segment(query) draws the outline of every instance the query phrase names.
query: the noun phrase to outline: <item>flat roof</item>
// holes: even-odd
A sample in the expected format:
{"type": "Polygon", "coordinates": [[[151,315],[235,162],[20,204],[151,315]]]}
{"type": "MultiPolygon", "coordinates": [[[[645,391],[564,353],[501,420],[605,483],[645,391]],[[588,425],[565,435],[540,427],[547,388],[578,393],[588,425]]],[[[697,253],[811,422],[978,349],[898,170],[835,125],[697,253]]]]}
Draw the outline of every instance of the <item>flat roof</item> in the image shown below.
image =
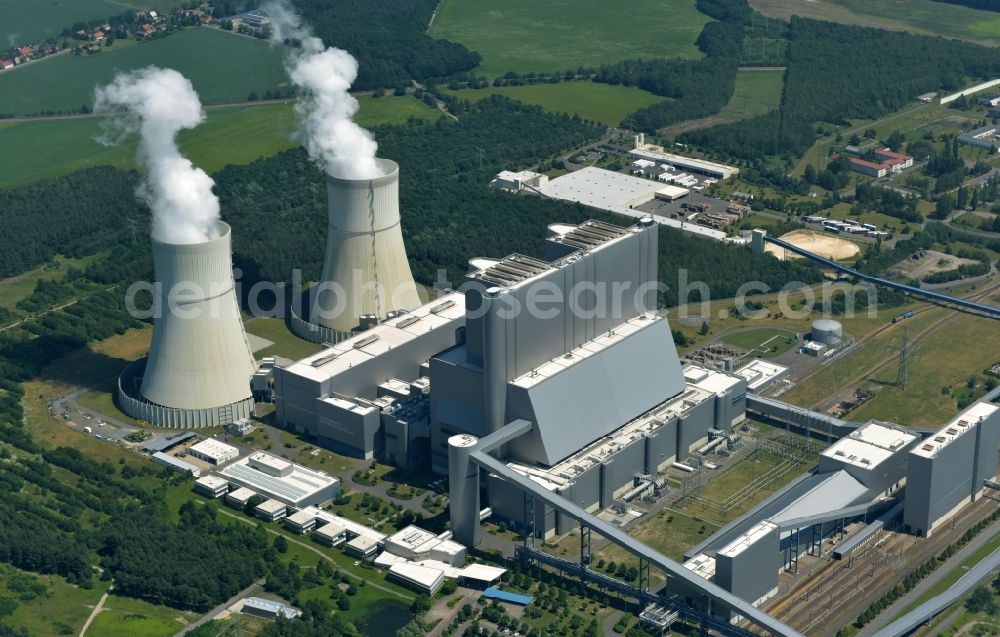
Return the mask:
{"type": "Polygon", "coordinates": [[[503,568],[478,563],[476,564],[470,564],[464,567],[460,571],[460,576],[478,581],[491,582],[500,578],[508,570],[503,568]]]}
{"type": "Polygon", "coordinates": [[[286,509],[288,507],[285,503],[275,499],[269,499],[254,507],[258,510],[265,513],[273,514],[286,509]]]}
{"type": "Polygon", "coordinates": [[[250,463],[250,459],[260,454],[255,454],[238,460],[219,471],[220,475],[232,482],[248,487],[267,497],[281,500],[293,506],[323,490],[330,489],[339,483],[339,479],[322,472],[314,470],[292,463],[280,462],[291,466],[292,470],[287,476],[274,476],[254,468],[250,463]]]}
{"type": "Polygon", "coordinates": [[[228,481],[220,477],[212,475],[209,475],[199,478],[195,481],[196,485],[204,486],[213,491],[223,486],[228,486],[228,481]]]}
{"type": "Polygon", "coordinates": [[[315,507],[308,507],[302,510],[308,510],[316,517],[318,525],[321,521],[326,524],[335,524],[345,529],[349,533],[361,537],[368,537],[376,544],[383,541],[387,535],[364,525],[323,510],[315,507]]]}
{"type": "Polygon", "coordinates": [[[394,347],[398,347],[431,330],[451,323],[464,317],[464,296],[458,292],[445,295],[400,316],[384,322],[355,336],[294,363],[285,368],[288,372],[319,382],[326,380],[355,366],[366,363],[394,347]]]}
{"type": "Polygon", "coordinates": [[[358,535],[348,542],[348,546],[361,549],[369,549],[376,546],[379,542],[379,540],[369,535],[358,535]]]}
{"type": "Polygon", "coordinates": [[[659,161],[676,165],[687,166],[706,171],[713,171],[718,172],[726,176],[734,175],[739,173],[739,169],[735,167],[703,159],[688,157],[646,148],[637,148],[629,151],[629,153],[637,157],[659,161]]]}
{"type": "Polygon", "coordinates": [[[411,550],[416,550],[430,542],[440,543],[436,535],[431,532],[413,525],[409,525],[386,539],[386,542],[404,546],[411,550]]]}
{"type": "Polygon", "coordinates": [[[346,533],[346,528],[334,522],[327,522],[315,530],[315,534],[326,537],[334,538],[342,534],[346,533]]]}
{"type": "Polygon", "coordinates": [[[707,580],[711,581],[716,571],[716,560],[714,557],[701,553],[692,558],[684,563],[684,567],[703,578],[707,580]]]}
{"type": "Polygon", "coordinates": [[[768,521],[762,521],[749,529],[743,534],[737,538],[732,542],[718,551],[717,555],[721,555],[729,558],[735,557],[754,544],[767,536],[778,528],[776,524],[768,521]]]}
{"type": "Polygon", "coordinates": [[[244,502],[258,494],[254,491],[245,487],[241,487],[228,493],[226,497],[236,501],[242,501],[244,502]]]}
{"type": "Polygon", "coordinates": [[[934,458],[944,448],[973,428],[974,425],[991,416],[997,411],[998,406],[987,402],[978,402],[970,407],[943,426],[937,433],[927,438],[920,444],[910,452],[923,457],[934,458]]]}
{"type": "Polygon", "coordinates": [[[675,192],[660,182],[594,167],[587,167],[550,180],[547,184],[536,189],[551,198],[573,202],[635,218],[652,217],[657,223],[677,228],[695,234],[718,240],[726,239],[726,233],[701,226],[657,215],[652,215],[632,207],[655,199],[655,193],[662,191],[671,198],[676,197],[675,192]]]}
{"type": "Polygon", "coordinates": [[[280,614],[289,619],[294,619],[300,615],[301,611],[289,605],[272,600],[256,597],[248,597],[243,600],[243,608],[249,607],[276,615],[280,614]]]}
{"type": "Polygon", "coordinates": [[[196,475],[200,473],[201,469],[195,465],[162,452],[156,452],[151,456],[156,460],[163,464],[168,465],[180,470],[187,471],[196,475]]]}
{"type": "Polygon", "coordinates": [[[303,526],[316,520],[315,516],[308,508],[296,512],[286,518],[286,521],[296,525],[303,526]]]}
{"type": "Polygon", "coordinates": [[[211,438],[207,438],[191,446],[189,450],[212,458],[217,461],[221,461],[235,454],[239,455],[239,450],[235,447],[217,440],[211,438]]]}
{"type": "Polygon", "coordinates": [[[893,456],[915,440],[917,436],[908,432],[896,429],[887,424],[871,421],[842,438],[822,452],[822,456],[861,468],[872,469],[893,456]]]}
{"type": "Polygon", "coordinates": [[[736,374],[744,378],[747,383],[747,389],[750,391],[755,391],[788,372],[788,367],[780,365],[759,359],[755,359],[737,371],[736,374]]]}
{"type": "Polygon", "coordinates": [[[716,394],[724,393],[741,382],[743,378],[717,370],[692,364],[684,368],[685,380],[691,385],[716,394]]]}

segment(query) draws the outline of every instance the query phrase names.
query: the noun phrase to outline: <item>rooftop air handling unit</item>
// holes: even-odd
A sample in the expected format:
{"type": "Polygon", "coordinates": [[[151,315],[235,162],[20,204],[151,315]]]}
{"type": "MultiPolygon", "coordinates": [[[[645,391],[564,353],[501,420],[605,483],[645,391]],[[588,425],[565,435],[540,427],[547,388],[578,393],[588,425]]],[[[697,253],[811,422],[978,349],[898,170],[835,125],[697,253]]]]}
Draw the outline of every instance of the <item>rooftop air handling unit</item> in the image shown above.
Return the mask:
{"type": "Polygon", "coordinates": [[[394,161],[378,158],[377,163],[382,175],[372,178],[354,179],[327,175],[328,223],[325,259],[321,280],[311,297],[308,317],[304,321],[293,315],[291,325],[296,334],[314,341],[337,342],[355,332],[417,307],[421,304],[408,262],[401,232],[398,194],[399,168],[394,161]]]}
{"type": "Polygon", "coordinates": [[[250,416],[253,409],[250,380],[257,367],[243,327],[236,295],[231,258],[231,230],[228,224],[217,221],[215,237],[205,241],[181,244],[167,243],[152,237],[152,251],[157,285],[152,343],[148,357],[131,365],[119,379],[119,405],[129,416],[161,426],[187,428],[223,425],[250,416]]]}

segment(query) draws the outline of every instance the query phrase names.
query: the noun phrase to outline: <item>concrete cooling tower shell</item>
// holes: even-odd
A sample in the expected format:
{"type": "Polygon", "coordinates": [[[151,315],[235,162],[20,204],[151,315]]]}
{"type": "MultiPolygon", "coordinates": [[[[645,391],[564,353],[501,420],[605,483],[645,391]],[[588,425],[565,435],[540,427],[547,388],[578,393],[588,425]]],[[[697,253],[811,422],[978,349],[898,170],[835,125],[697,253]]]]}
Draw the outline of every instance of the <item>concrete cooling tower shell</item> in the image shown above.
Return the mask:
{"type": "Polygon", "coordinates": [[[314,301],[311,322],[339,332],[350,332],[366,321],[362,317],[377,317],[378,321],[384,320],[390,311],[411,310],[421,305],[407,259],[400,226],[399,199],[399,167],[392,160],[378,159],[378,164],[384,175],[370,179],[348,179],[331,176],[327,178],[328,204],[328,231],[325,261],[319,290],[314,301]]]}
{"type": "Polygon", "coordinates": [[[154,266],[160,310],[154,318],[152,344],[143,369],[128,369],[120,386],[121,407],[130,415],[161,425],[186,427],[225,424],[233,419],[250,415],[253,405],[250,383],[256,364],[245,334],[236,297],[231,257],[231,229],[226,223],[218,222],[218,236],[211,240],[190,244],[171,244],[152,239],[154,266]],[[142,379],[138,394],[134,390],[139,375],[142,379]],[[124,378],[131,371],[133,379],[124,378]]]}

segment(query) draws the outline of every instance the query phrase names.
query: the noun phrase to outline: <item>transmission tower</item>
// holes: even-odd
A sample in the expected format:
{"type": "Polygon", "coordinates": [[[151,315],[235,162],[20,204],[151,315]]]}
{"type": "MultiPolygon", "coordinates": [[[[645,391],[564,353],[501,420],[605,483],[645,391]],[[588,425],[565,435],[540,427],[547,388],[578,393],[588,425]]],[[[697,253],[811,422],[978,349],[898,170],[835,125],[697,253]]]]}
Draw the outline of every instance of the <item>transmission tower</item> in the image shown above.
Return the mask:
{"type": "Polygon", "coordinates": [[[905,388],[908,376],[907,362],[908,356],[908,330],[906,326],[904,326],[904,331],[901,351],[900,352],[898,373],[896,383],[897,387],[905,388]]]}

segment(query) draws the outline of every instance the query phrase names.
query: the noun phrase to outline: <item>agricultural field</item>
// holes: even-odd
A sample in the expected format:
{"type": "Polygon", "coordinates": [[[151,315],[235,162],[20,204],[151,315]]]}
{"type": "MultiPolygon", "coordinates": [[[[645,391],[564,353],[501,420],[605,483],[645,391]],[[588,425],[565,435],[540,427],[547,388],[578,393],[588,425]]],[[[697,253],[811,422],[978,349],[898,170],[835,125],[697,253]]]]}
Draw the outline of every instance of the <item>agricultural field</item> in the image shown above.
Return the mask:
{"type": "Polygon", "coordinates": [[[512,0],[503,4],[484,0],[444,0],[439,6],[429,31],[433,37],[458,42],[481,54],[483,61],[477,72],[488,77],[497,77],[507,72],[560,71],[636,58],[669,57],[693,58],[702,57],[694,43],[709,18],[696,10],[694,0],[677,0],[668,3],[656,0],[635,0],[624,12],[621,6],[601,0],[553,0],[541,3],[528,0],[512,0]]]}
{"type": "Polygon", "coordinates": [[[769,17],[787,19],[792,15],[842,23],[968,40],[992,46],[1000,45],[1000,14],[984,10],[978,10],[956,5],[943,5],[932,0],[816,0],[809,2],[798,0],[750,0],[751,6],[757,11],[769,17]]]}
{"type": "Polygon", "coordinates": [[[771,358],[785,353],[796,344],[795,333],[788,330],[765,328],[736,331],[722,337],[722,341],[728,344],[743,349],[760,358],[771,358]]]}
{"type": "Polygon", "coordinates": [[[451,93],[465,100],[477,101],[493,95],[503,95],[527,104],[539,105],[552,112],[574,113],[585,119],[591,120],[610,126],[617,126],[628,114],[665,99],[636,88],[581,81],[571,81],[554,84],[541,84],[505,87],[492,87],[481,89],[462,89],[451,93]]]}
{"type": "Polygon", "coordinates": [[[662,134],[674,136],[687,132],[718,125],[730,123],[763,115],[777,109],[780,105],[784,83],[784,72],[780,70],[770,70],[768,71],[741,71],[737,75],[733,94],[726,106],[717,114],[707,117],[680,123],[661,129],[662,134]]]}
{"type": "MultiPolygon", "coordinates": [[[[136,142],[131,141],[121,146],[108,148],[95,141],[101,130],[101,118],[88,117],[77,119],[48,119],[0,124],[0,145],[21,160],[0,163],[0,188],[24,184],[41,179],[57,176],[95,165],[109,165],[122,169],[135,168],[136,142]]],[[[253,105],[206,109],[207,120],[195,129],[180,132],[179,139],[182,152],[196,165],[211,173],[229,164],[247,164],[258,158],[273,155],[298,145],[295,139],[296,120],[291,103],[262,103],[253,105]]],[[[432,119],[441,116],[439,111],[410,96],[374,98],[363,96],[359,98],[360,109],[354,120],[366,127],[404,124],[409,118],[432,119]]]]}
{"type": "Polygon", "coordinates": [[[158,0],[154,1],[118,0],[34,0],[27,2],[16,0],[0,0],[0,15],[5,19],[0,27],[0,42],[11,46],[37,43],[51,37],[55,37],[76,22],[87,22],[94,19],[101,19],[120,14],[129,9],[142,10],[154,8],[165,11],[187,3],[187,0],[158,0]]]}
{"type": "Polygon", "coordinates": [[[188,29],[147,42],[118,41],[110,48],[102,48],[101,53],[79,56],[64,54],[21,68],[5,72],[0,77],[0,114],[29,115],[48,112],[78,112],[83,105],[92,106],[95,86],[107,83],[120,71],[137,69],[152,65],[174,68],[191,80],[203,103],[210,104],[244,102],[253,91],[259,94],[285,86],[287,82],[282,66],[282,52],[264,41],[238,36],[215,28],[201,27],[188,29]]]}

